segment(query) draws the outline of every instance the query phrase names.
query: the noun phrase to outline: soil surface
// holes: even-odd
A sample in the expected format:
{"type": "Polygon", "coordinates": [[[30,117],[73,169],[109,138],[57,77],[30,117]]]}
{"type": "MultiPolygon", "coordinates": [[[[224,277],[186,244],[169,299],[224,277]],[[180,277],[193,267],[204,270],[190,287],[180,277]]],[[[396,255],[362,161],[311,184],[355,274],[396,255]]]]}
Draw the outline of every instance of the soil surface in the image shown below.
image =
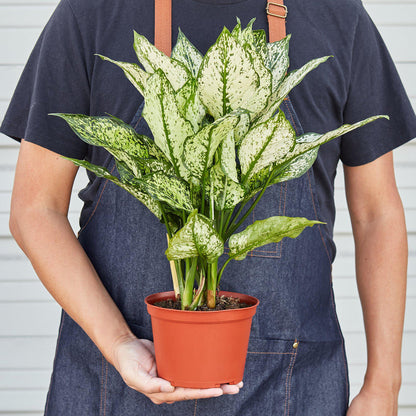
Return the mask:
{"type": "MultiPolygon", "coordinates": [[[[216,295],[216,309],[211,309],[204,305],[197,307],[196,311],[207,311],[218,310],[235,309],[244,308],[252,306],[252,305],[241,302],[239,298],[228,297],[224,295],[220,296],[216,295]]],[[[174,309],[181,310],[181,304],[179,300],[168,299],[160,302],[155,302],[154,305],[157,306],[168,309],[174,309]]]]}

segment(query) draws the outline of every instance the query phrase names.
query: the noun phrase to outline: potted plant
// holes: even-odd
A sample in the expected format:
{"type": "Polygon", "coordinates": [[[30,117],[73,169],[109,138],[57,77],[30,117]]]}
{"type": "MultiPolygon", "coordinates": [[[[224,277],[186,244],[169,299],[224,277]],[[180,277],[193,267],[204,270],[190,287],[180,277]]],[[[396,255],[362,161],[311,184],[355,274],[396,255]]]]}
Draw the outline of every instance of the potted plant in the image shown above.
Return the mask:
{"type": "Polygon", "coordinates": [[[101,117],[71,114],[54,114],[64,119],[81,139],[90,144],[104,147],[115,157],[118,173],[116,177],[104,168],[82,160],[71,159],[76,165],[81,166],[125,189],[147,207],[166,227],[168,239],[167,257],[171,264],[174,291],[150,296],[146,300],[152,318],[158,375],[181,387],[208,387],[225,383],[236,383],[242,379],[251,322],[258,300],[249,296],[217,292],[224,272],[230,260],[243,260],[251,250],[286,237],[295,238],[306,228],[320,222],[301,218],[275,216],[256,222],[237,232],[269,186],[301,176],[313,165],[320,145],[383,116],[377,116],[322,134],[308,133],[298,137],[279,106],[291,90],[311,71],[330,57],[324,57],[312,60],[298,70],[287,73],[289,63],[288,52],[290,35],[278,42],[267,43],[264,30],[252,30],[253,20],[244,30],[239,22],[231,32],[226,27],[203,57],[180,30],[171,57],[166,56],[141,35],[134,33],[134,47],[140,64],[114,61],[104,56],[100,58],[118,65],[144,98],[143,116],[152,132],[154,139],[139,134],[130,126],[113,116],[101,117]],[[223,300],[246,308],[214,311],[223,300]],[[159,301],[179,306],[179,310],[153,305],[159,301]],[[240,340],[234,332],[234,326],[241,327],[245,332],[240,340]],[[226,243],[228,259],[219,261],[226,243]],[[182,325],[188,331],[185,336],[178,332],[182,325]],[[225,358],[220,358],[220,349],[225,349],[225,358]],[[194,328],[190,325],[195,318],[198,323],[194,328]],[[202,346],[208,346],[208,353],[203,353],[202,346]],[[173,352],[174,343],[181,353],[173,352]],[[211,338],[216,345],[206,345],[211,338]],[[236,352],[242,356],[237,364],[236,352]]]}

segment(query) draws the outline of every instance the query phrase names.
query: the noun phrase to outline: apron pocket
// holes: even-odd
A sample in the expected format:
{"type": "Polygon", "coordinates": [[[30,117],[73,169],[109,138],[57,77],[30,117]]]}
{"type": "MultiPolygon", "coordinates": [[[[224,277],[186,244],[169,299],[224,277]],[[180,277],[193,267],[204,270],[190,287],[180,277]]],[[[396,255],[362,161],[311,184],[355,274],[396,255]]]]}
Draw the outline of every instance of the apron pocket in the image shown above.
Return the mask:
{"type": "Polygon", "coordinates": [[[249,345],[246,363],[244,379],[245,385],[239,394],[247,395],[247,406],[241,408],[241,414],[248,415],[254,414],[277,415],[288,416],[290,412],[292,388],[292,375],[296,360],[298,344],[295,344],[295,340],[272,340],[252,338],[249,345]]]}

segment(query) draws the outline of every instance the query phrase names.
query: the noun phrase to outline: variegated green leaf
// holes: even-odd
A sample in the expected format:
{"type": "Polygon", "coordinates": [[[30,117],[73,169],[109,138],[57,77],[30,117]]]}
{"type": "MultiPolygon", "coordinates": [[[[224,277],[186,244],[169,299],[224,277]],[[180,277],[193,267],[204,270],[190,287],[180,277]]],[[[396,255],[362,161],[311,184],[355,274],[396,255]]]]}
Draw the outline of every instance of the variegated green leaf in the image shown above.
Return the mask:
{"type": "Polygon", "coordinates": [[[185,119],[186,119],[192,124],[194,132],[196,132],[200,129],[200,125],[206,113],[206,110],[199,97],[197,90],[197,85],[196,80],[190,78],[185,84],[176,94],[176,99],[178,106],[179,110],[185,119]]]}
{"type": "Polygon", "coordinates": [[[196,47],[192,44],[180,29],[179,29],[177,41],[172,51],[171,57],[184,64],[195,78],[197,77],[201,63],[202,63],[203,57],[196,47]]]}
{"type": "Polygon", "coordinates": [[[88,116],[84,115],[55,113],[50,115],[59,116],[65,120],[76,134],[85,142],[92,145],[105,147],[116,159],[123,161],[136,175],[140,175],[140,168],[137,162],[138,158],[149,158],[149,152],[148,147],[145,141],[145,136],[138,135],[133,128],[122,121],[114,117],[88,116]]]}
{"type": "Polygon", "coordinates": [[[169,176],[162,172],[156,172],[147,175],[138,180],[149,195],[151,195],[154,199],[168,203],[171,207],[188,211],[192,211],[193,209],[190,190],[188,184],[174,176],[169,176]]]}
{"type": "Polygon", "coordinates": [[[239,123],[237,125],[234,130],[234,139],[236,147],[240,146],[242,140],[247,133],[250,127],[250,115],[247,111],[246,113],[242,114],[241,115],[239,123]]]}
{"type": "Polygon", "coordinates": [[[265,121],[272,117],[277,110],[284,99],[289,93],[292,89],[302,81],[306,75],[322,63],[331,57],[330,56],[326,56],[321,58],[315,59],[309,62],[302,67],[289,73],[285,79],[281,82],[277,89],[273,91],[269,98],[266,106],[256,117],[255,123],[260,123],[265,121]]]}
{"type": "Polygon", "coordinates": [[[159,204],[150,196],[137,184],[134,185],[128,182],[124,182],[119,179],[111,174],[108,170],[104,168],[90,163],[84,160],[81,160],[70,158],[63,157],[66,159],[72,161],[75,165],[83,167],[88,170],[92,172],[97,176],[107,179],[114,183],[128,192],[132,195],[147,207],[157,218],[162,219],[162,213],[159,204]]]}
{"type": "Polygon", "coordinates": [[[282,111],[279,111],[278,115],[263,123],[257,125],[248,132],[241,143],[238,153],[242,172],[242,182],[247,183],[253,175],[276,162],[284,159],[287,154],[292,151],[295,144],[296,135],[294,130],[282,111]]]}
{"type": "Polygon", "coordinates": [[[177,175],[185,179],[189,178],[189,174],[182,161],[183,145],[186,137],[193,135],[193,129],[191,123],[182,116],[178,108],[174,91],[169,81],[161,70],[157,70],[148,80],[145,96],[145,104],[143,112],[143,116],[148,124],[154,136],[156,144],[163,152],[172,164],[177,175]]]}
{"type": "Polygon", "coordinates": [[[173,87],[175,91],[180,89],[190,77],[190,73],[184,65],[180,62],[167,56],[148,41],[145,37],[134,32],[134,48],[138,59],[148,73],[154,73],[159,69],[163,71],[173,87]]]}
{"type": "Polygon", "coordinates": [[[196,134],[187,138],[184,144],[183,161],[193,177],[193,182],[200,183],[204,173],[212,166],[214,154],[222,140],[230,134],[239,121],[240,111],[236,111],[221,118],[203,128],[196,134]]]}
{"type": "Polygon", "coordinates": [[[265,64],[267,68],[271,71],[272,75],[272,91],[275,91],[284,78],[289,67],[289,43],[291,36],[290,34],[283,38],[282,40],[267,44],[267,53],[265,59],[265,64]]]}
{"type": "Polygon", "coordinates": [[[116,61],[102,55],[97,54],[102,60],[108,61],[116,65],[122,69],[125,75],[128,79],[137,89],[144,96],[144,90],[146,83],[146,81],[150,74],[147,73],[136,64],[134,63],[129,63],[118,61],[116,61]]]}
{"type": "Polygon", "coordinates": [[[243,187],[226,176],[220,166],[216,163],[210,170],[209,184],[206,185],[206,193],[210,196],[212,192],[216,208],[218,210],[232,209],[233,208],[244,199],[245,191],[243,187]]]}
{"type": "Polygon", "coordinates": [[[242,232],[232,235],[229,240],[229,247],[230,249],[229,256],[237,260],[243,260],[249,251],[267,244],[280,241],[285,237],[294,238],[298,237],[303,230],[307,227],[311,227],[316,224],[322,224],[322,222],[309,220],[305,218],[295,217],[276,216],[263,220],[257,221],[250,225],[242,232]]]}
{"type": "Polygon", "coordinates": [[[261,80],[259,75],[256,71],[256,67],[252,62],[250,54],[243,46],[238,43],[225,27],[214,45],[208,51],[201,65],[198,77],[198,90],[200,94],[201,100],[208,110],[209,113],[216,119],[238,108],[244,108],[252,112],[256,112],[264,107],[263,97],[270,95],[271,85],[271,73],[269,79],[261,80]]]}
{"type": "Polygon", "coordinates": [[[236,161],[236,154],[234,137],[234,133],[232,130],[223,140],[219,147],[219,160],[221,168],[225,175],[237,183],[239,182],[238,177],[236,161]]]}
{"type": "Polygon", "coordinates": [[[224,248],[223,242],[214,227],[211,221],[206,217],[200,214],[195,210],[189,217],[184,227],[177,232],[170,240],[168,249],[166,251],[166,255],[169,260],[176,260],[193,257],[200,256],[206,259],[208,263],[214,262],[223,254],[224,248]]]}

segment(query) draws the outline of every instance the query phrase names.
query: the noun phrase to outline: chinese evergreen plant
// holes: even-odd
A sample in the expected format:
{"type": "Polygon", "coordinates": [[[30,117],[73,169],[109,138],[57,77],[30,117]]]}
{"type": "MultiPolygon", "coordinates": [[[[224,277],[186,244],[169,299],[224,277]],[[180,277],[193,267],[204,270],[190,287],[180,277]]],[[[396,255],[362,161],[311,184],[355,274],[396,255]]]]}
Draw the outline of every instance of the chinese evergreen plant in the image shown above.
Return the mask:
{"type": "Polygon", "coordinates": [[[239,233],[235,233],[257,204],[268,187],[280,182],[300,177],[313,165],[320,145],[383,116],[372,117],[352,125],[346,125],[324,134],[308,133],[298,137],[279,106],[288,94],[306,75],[330,57],[316,58],[293,72],[287,73],[289,62],[288,52],[290,35],[278,42],[267,43],[264,30],[252,30],[253,20],[244,30],[239,21],[231,33],[226,27],[204,57],[180,31],[170,58],[163,54],[144,37],[134,32],[134,48],[141,65],[115,61],[103,56],[101,58],[118,65],[144,98],[143,116],[152,132],[154,139],[136,133],[132,127],[113,116],[103,117],[69,114],[54,114],[63,118],[80,138],[91,145],[102,146],[115,157],[119,177],[114,176],[106,169],[83,160],[69,159],[81,166],[125,189],[141,202],[166,226],[169,242],[166,256],[170,260],[175,292],[184,309],[193,310],[204,302],[211,308],[215,308],[216,294],[224,269],[231,259],[241,260],[253,249],[286,237],[295,238],[307,227],[320,222],[307,219],[277,216],[254,222],[239,233]],[[219,270],[217,261],[224,252],[224,242],[228,242],[228,258],[219,270]]]}

